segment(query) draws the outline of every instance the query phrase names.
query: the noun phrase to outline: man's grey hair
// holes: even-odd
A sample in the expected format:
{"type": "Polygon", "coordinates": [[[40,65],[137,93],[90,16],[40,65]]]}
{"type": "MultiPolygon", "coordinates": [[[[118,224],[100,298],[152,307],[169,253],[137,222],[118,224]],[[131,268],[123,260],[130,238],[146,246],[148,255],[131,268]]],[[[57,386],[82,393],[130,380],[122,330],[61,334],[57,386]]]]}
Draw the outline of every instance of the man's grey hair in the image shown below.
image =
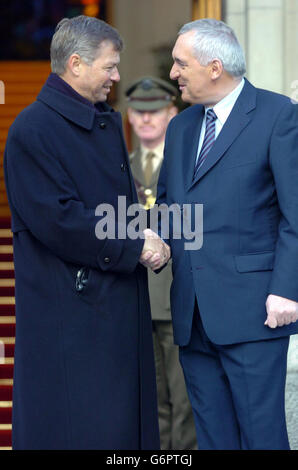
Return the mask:
{"type": "Polygon", "coordinates": [[[224,70],[232,76],[237,77],[242,77],[246,71],[246,66],[244,54],[242,49],[233,30],[227,25],[224,22],[213,19],[200,19],[188,23],[183,26],[177,34],[180,35],[194,30],[194,39],[193,43],[194,55],[201,65],[206,66],[213,60],[216,58],[220,60],[223,66],[224,70]]]}
{"type": "Polygon", "coordinates": [[[100,45],[104,41],[109,41],[113,43],[115,50],[120,52],[123,48],[123,41],[117,30],[112,27],[105,22],[97,18],[81,15],[70,19],[65,18],[60,21],[57,26],[53,36],[50,49],[51,61],[51,66],[52,72],[62,75],[65,71],[67,62],[70,56],[75,53],[79,55],[86,64],[91,65],[98,55],[100,45]]]}

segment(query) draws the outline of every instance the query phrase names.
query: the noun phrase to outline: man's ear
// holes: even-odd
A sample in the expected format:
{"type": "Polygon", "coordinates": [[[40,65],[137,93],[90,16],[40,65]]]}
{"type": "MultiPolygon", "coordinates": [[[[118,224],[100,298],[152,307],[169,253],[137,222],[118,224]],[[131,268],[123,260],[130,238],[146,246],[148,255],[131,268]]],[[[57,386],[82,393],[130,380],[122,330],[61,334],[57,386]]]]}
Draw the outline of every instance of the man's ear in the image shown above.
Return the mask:
{"type": "Polygon", "coordinates": [[[82,63],[81,57],[77,54],[72,54],[69,58],[67,62],[67,67],[68,69],[73,75],[77,77],[80,75],[82,63]]]}
{"type": "Polygon", "coordinates": [[[220,59],[214,58],[209,65],[210,76],[212,80],[215,80],[219,78],[222,74],[224,69],[222,63],[220,59]]]}

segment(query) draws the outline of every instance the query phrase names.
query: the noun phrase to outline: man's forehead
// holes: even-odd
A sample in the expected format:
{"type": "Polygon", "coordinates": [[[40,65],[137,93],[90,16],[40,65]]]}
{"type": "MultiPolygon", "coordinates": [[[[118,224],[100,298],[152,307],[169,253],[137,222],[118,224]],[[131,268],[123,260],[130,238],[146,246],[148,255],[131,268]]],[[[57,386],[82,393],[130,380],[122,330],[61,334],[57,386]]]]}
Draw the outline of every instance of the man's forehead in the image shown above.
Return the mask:
{"type": "Polygon", "coordinates": [[[182,59],[190,56],[195,57],[193,50],[193,41],[194,31],[191,31],[186,33],[179,35],[173,48],[172,52],[172,56],[174,60],[178,59],[179,60],[184,60],[182,59]]]}
{"type": "Polygon", "coordinates": [[[96,57],[104,56],[106,55],[115,58],[115,57],[119,57],[120,59],[120,53],[115,47],[115,46],[112,41],[108,40],[103,40],[98,47],[96,57]]]}

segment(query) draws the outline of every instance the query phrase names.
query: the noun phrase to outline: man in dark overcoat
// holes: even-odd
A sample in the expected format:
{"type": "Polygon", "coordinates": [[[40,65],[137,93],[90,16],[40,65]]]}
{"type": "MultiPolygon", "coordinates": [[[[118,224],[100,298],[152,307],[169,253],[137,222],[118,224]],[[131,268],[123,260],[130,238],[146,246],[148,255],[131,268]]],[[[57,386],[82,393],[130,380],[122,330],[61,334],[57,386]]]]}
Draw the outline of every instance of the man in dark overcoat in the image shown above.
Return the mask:
{"type": "Polygon", "coordinates": [[[13,449],[158,449],[159,445],[155,382],[150,313],[145,264],[155,268],[168,259],[169,251],[160,239],[148,230],[136,239],[120,236],[128,221],[118,214],[118,196],[124,197],[127,207],[137,201],[123,136],[120,113],[114,111],[105,102],[111,86],[120,79],[118,67],[122,41],[117,31],[101,20],[80,16],[70,20],[65,18],[58,24],[51,46],[51,73],[35,102],[21,113],[10,128],[5,154],[5,177],[12,218],[16,288],[16,335],[13,404],[13,449]],[[99,237],[98,225],[101,203],[114,209],[115,236],[99,237]]]}

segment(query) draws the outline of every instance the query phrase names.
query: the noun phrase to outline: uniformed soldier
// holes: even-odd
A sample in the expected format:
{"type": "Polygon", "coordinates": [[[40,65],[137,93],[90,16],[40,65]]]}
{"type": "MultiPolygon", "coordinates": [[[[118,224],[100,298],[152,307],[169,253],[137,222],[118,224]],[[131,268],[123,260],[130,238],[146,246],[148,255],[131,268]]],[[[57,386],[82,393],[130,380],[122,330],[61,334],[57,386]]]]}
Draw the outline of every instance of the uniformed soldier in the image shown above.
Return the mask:
{"type": "MultiPolygon", "coordinates": [[[[165,450],[173,449],[178,450],[196,449],[196,438],[192,412],[185,386],[183,374],[179,361],[178,346],[174,346],[170,307],[170,286],[172,281],[171,262],[167,267],[157,274],[148,269],[149,288],[153,326],[153,335],[156,367],[161,448],[165,450]]],[[[128,119],[139,141],[137,149],[130,155],[131,167],[138,194],[139,202],[147,209],[153,206],[156,198],[157,184],[162,161],[165,135],[168,124],[178,111],[175,102],[177,95],[177,89],[166,81],[153,77],[143,77],[131,84],[126,91],[128,106],[128,119]]]]}

